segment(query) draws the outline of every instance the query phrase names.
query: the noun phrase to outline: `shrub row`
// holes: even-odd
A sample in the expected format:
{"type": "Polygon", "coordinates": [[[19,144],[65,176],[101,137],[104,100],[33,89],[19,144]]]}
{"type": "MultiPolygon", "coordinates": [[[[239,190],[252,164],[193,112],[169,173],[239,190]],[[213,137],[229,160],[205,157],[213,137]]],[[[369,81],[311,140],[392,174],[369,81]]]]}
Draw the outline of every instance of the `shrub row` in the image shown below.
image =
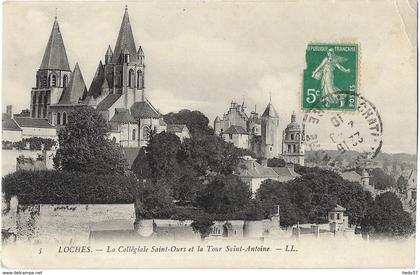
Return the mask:
{"type": "Polygon", "coordinates": [[[13,196],[17,196],[20,204],[104,204],[133,203],[134,199],[136,178],[127,176],[119,176],[88,174],[76,172],[68,172],[48,170],[44,171],[19,171],[5,176],[2,180],[2,191],[7,199],[13,196]]]}

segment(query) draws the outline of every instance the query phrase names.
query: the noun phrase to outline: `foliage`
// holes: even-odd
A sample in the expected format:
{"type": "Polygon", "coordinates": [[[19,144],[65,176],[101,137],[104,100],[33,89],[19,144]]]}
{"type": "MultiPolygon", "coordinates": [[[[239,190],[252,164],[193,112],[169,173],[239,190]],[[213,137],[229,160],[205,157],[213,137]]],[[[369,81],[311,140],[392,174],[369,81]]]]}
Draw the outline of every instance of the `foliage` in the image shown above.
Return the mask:
{"type": "Polygon", "coordinates": [[[33,204],[37,203],[50,204],[88,204],[111,203],[130,203],[134,202],[134,196],[135,178],[132,176],[108,175],[96,175],[87,173],[59,171],[44,170],[42,171],[20,171],[4,176],[2,180],[2,191],[8,199],[13,196],[18,197],[20,203],[25,204],[33,204]]]}
{"type": "Polygon", "coordinates": [[[267,162],[267,166],[270,167],[285,167],[286,165],[285,161],[283,160],[285,159],[279,158],[273,157],[275,158],[268,159],[267,162]]]}
{"type": "Polygon", "coordinates": [[[346,208],[350,224],[359,224],[366,211],[366,207],[365,196],[362,188],[359,184],[349,182],[343,179],[337,173],[316,168],[299,167],[302,176],[284,184],[277,181],[265,181],[260,187],[257,193],[257,197],[264,206],[264,212],[267,216],[267,211],[275,205],[279,205],[280,209],[280,221],[282,225],[289,225],[294,224],[298,221],[301,223],[323,223],[327,222],[327,212],[338,204],[346,208]]]}
{"type": "Polygon", "coordinates": [[[398,197],[393,192],[385,192],[376,197],[373,204],[368,208],[367,214],[363,220],[362,225],[365,231],[367,231],[376,236],[398,236],[402,237],[410,235],[413,231],[413,222],[408,212],[404,211],[402,204],[398,197]]]}
{"type": "Polygon", "coordinates": [[[238,176],[232,175],[218,175],[210,179],[203,190],[202,189],[197,198],[197,205],[208,213],[210,213],[227,216],[231,219],[257,219],[262,218],[262,213],[260,209],[260,213],[256,212],[258,205],[251,202],[251,193],[248,186],[243,182],[242,182],[238,176]]]}
{"type": "Polygon", "coordinates": [[[407,193],[408,181],[406,178],[401,175],[398,179],[396,183],[396,185],[398,192],[402,194],[406,194],[407,193]]]}
{"type": "Polygon", "coordinates": [[[117,174],[122,175],[127,172],[126,162],[122,154],[121,149],[108,139],[108,126],[102,116],[94,109],[88,106],[83,106],[71,112],[68,117],[68,122],[64,128],[59,131],[59,148],[54,159],[54,165],[56,169],[66,171],[77,171],[86,173],[107,174],[117,174]]]}
{"type": "Polygon", "coordinates": [[[184,109],[176,113],[172,112],[164,115],[164,121],[168,124],[186,124],[190,132],[193,137],[197,135],[211,135],[214,131],[208,126],[209,122],[208,118],[204,114],[199,111],[192,111],[184,109]]]}
{"type": "Polygon", "coordinates": [[[376,169],[372,169],[369,173],[371,177],[370,180],[370,184],[374,186],[375,188],[376,189],[381,190],[385,190],[396,186],[395,180],[390,175],[386,174],[383,170],[379,168],[374,168],[376,169]]]}
{"type": "Polygon", "coordinates": [[[45,150],[51,150],[55,145],[56,147],[57,143],[55,140],[48,138],[32,137],[30,138],[25,138],[20,141],[16,142],[6,141],[2,141],[2,148],[5,149],[14,149],[23,150],[27,149],[27,144],[29,144],[29,150],[41,150],[42,148],[45,150]]]}

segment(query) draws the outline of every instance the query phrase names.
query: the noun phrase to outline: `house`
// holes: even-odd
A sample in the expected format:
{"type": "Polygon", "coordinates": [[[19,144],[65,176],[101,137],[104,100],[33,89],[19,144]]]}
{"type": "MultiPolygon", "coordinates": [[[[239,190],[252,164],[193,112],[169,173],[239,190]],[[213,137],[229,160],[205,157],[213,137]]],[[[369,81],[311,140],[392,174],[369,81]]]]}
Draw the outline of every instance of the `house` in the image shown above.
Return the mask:
{"type": "Polygon", "coordinates": [[[236,147],[244,149],[248,149],[249,145],[248,133],[243,127],[235,125],[231,125],[226,131],[222,132],[222,137],[226,142],[230,142],[234,144],[236,147]]]}
{"type": "Polygon", "coordinates": [[[186,125],[184,124],[168,124],[167,127],[167,132],[172,133],[178,136],[182,142],[185,138],[190,138],[191,136],[189,131],[186,125]]]}

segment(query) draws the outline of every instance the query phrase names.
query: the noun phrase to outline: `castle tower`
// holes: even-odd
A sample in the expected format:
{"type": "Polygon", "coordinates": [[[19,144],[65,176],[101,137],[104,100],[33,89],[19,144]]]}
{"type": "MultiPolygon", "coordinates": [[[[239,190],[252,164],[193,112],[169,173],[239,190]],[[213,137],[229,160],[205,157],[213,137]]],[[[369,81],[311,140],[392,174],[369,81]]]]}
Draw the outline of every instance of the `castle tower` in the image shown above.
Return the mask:
{"type": "Polygon", "coordinates": [[[262,142],[261,146],[262,146],[261,150],[263,157],[268,158],[278,157],[280,154],[280,144],[279,121],[279,117],[274,107],[270,101],[261,117],[261,130],[262,142]]]}
{"type": "Polygon", "coordinates": [[[300,125],[296,121],[296,116],[294,112],[291,116],[291,121],[283,132],[282,145],[282,155],[286,163],[291,163],[298,164],[304,166],[304,160],[304,133],[300,125]]]}
{"type": "Polygon", "coordinates": [[[64,89],[68,86],[71,72],[63,40],[57,19],[57,17],[55,17],[52,30],[48,41],[40,67],[36,74],[36,85],[31,91],[31,118],[49,118],[51,121],[50,105],[57,104],[62,95],[64,89]]]}
{"type": "Polygon", "coordinates": [[[113,52],[109,46],[105,55],[104,76],[108,82],[106,84],[109,88],[111,94],[122,94],[124,103],[122,107],[129,108],[136,102],[145,100],[144,95],[144,72],[145,68],[143,51],[141,47],[137,50],[129,18],[127,6],[126,8],[120,28],[116,44],[113,52]]]}

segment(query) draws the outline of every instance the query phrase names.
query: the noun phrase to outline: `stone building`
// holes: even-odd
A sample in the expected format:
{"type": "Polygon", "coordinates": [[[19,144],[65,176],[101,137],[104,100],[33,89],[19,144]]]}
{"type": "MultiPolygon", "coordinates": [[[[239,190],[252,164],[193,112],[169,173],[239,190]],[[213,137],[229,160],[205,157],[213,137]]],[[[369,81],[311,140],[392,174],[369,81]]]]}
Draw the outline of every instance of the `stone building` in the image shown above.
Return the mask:
{"type": "Polygon", "coordinates": [[[140,147],[146,145],[151,131],[159,132],[166,131],[167,126],[158,110],[152,105],[145,95],[145,55],[140,45],[137,49],[130,22],[127,7],[126,7],[115,46],[113,51],[109,45],[104,56],[104,62],[100,61],[89,89],[87,89],[78,63],[71,72],[62,36],[56,16],[41,64],[36,75],[36,84],[31,93],[31,118],[46,118],[53,126],[60,127],[67,123],[69,113],[78,107],[88,105],[96,108],[99,112],[111,126],[110,137],[124,147],[140,147]]]}
{"type": "Polygon", "coordinates": [[[221,136],[225,141],[233,143],[236,147],[250,150],[258,157],[266,158],[283,157],[287,162],[304,165],[304,132],[300,125],[296,122],[296,116],[292,114],[292,121],[282,133],[280,127],[280,118],[276,110],[270,101],[261,116],[255,110],[251,112],[249,116],[246,114],[244,103],[240,104],[231,101],[229,110],[222,117],[216,116],[214,123],[215,134],[221,136]]]}
{"type": "Polygon", "coordinates": [[[282,155],[284,160],[288,163],[295,163],[300,165],[304,165],[305,151],[304,142],[305,138],[304,135],[304,131],[301,127],[296,121],[296,116],[294,112],[291,116],[291,121],[283,132],[282,145],[282,155]]]}

